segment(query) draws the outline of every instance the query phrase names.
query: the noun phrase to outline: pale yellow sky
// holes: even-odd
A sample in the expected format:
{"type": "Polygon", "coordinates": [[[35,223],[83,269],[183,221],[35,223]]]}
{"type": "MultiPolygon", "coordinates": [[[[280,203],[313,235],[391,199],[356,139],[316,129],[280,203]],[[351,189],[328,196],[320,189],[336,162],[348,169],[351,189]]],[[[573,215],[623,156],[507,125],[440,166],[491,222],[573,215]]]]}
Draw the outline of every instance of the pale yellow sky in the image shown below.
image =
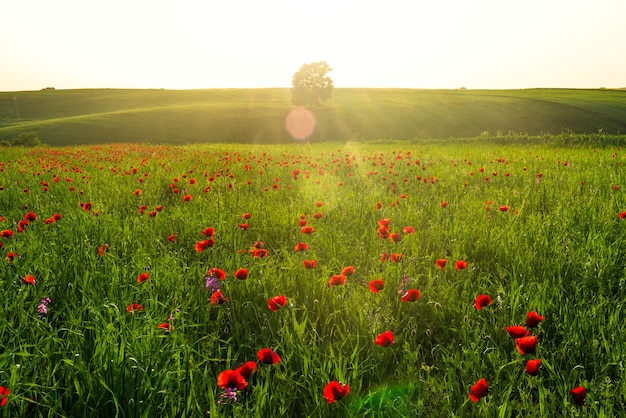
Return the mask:
{"type": "Polygon", "coordinates": [[[46,87],[61,89],[82,88],[160,88],[175,89],[241,87],[291,87],[291,77],[304,63],[325,60],[334,69],[329,75],[338,87],[369,87],[502,89],[543,87],[612,88],[626,87],[626,0],[527,0],[522,2],[503,0],[399,0],[372,1],[222,0],[145,1],[141,0],[26,0],[5,2],[0,9],[0,91],[37,90],[46,87]]]}

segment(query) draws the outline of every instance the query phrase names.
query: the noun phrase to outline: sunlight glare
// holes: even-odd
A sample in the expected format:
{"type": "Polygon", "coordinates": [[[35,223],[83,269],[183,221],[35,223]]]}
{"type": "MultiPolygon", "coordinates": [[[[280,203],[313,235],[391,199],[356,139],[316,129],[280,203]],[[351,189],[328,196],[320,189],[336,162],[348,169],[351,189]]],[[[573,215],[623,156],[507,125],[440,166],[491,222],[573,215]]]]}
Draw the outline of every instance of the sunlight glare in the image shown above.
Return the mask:
{"type": "Polygon", "coordinates": [[[285,121],[285,126],[290,135],[295,139],[299,140],[303,140],[310,136],[314,132],[316,123],[313,113],[307,109],[303,108],[293,108],[288,114],[285,121]]]}

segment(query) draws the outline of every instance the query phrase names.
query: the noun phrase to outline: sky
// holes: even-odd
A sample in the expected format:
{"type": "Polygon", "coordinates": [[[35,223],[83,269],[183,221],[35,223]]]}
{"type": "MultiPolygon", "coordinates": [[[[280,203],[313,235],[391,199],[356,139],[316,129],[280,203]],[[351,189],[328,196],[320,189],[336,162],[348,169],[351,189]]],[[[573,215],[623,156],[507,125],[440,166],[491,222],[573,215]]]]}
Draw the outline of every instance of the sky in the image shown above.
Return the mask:
{"type": "Polygon", "coordinates": [[[291,87],[291,77],[305,62],[326,61],[333,70],[329,74],[336,87],[455,89],[584,88],[626,88],[626,30],[622,24],[626,15],[626,0],[377,0],[265,0],[149,0],[21,0],[4,2],[0,8],[0,91],[39,90],[46,87],[61,89],[90,88],[154,88],[179,89],[291,87]]]}

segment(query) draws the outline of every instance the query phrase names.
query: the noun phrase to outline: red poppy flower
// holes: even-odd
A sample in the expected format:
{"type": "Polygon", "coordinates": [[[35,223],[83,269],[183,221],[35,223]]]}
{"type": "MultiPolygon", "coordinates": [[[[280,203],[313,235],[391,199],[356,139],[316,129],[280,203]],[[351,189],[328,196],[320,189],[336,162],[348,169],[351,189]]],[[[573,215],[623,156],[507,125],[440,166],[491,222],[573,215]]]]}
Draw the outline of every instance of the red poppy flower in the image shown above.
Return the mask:
{"type": "Polygon", "coordinates": [[[315,269],[317,265],[317,261],[315,260],[304,260],[303,263],[305,268],[310,269],[315,269]]]}
{"type": "Polygon", "coordinates": [[[234,274],[235,277],[240,280],[246,280],[248,276],[248,271],[244,268],[239,268],[234,274]]]}
{"type": "Polygon", "coordinates": [[[159,324],[158,328],[164,330],[165,332],[169,332],[174,330],[174,328],[172,324],[168,322],[163,323],[159,324]]]}
{"type": "Polygon", "coordinates": [[[168,241],[175,243],[177,242],[177,240],[175,234],[172,234],[167,237],[168,241]]]}
{"type": "Polygon", "coordinates": [[[204,228],[201,232],[202,235],[207,237],[209,238],[213,238],[215,233],[214,228],[210,227],[204,228]]]}
{"type": "Polygon", "coordinates": [[[467,262],[466,262],[463,260],[457,260],[455,263],[455,268],[458,270],[462,270],[467,268],[467,262]]]}
{"type": "Polygon", "coordinates": [[[140,214],[144,214],[144,213],[147,208],[147,206],[145,205],[141,205],[139,208],[139,210],[140,214]]]}
{"type": "Polygon", "coordinates": [[[35,285],[35,279],[32,275],[28,275],[24,277],[23,276],[22,280],[24,284],[31,285],[35,285]]]}
{"type": "Polygon", "coordinates": [[[320,212],[314,212],[312,215],[314,219],[321,219],[323,216],[324,215],[320,212]]]}
{"type": "Polygon", "coordinates": [[[499,209],[501,212],[505,212],[509,210],[509,206],[505,205],[503,205],[499,207],[499,209]]]}
{"type": "Polygon", "coordinates": [[[327,400],[328,404],[332,404],[334,402],[338,401],[346,396],[349,392],[349,386],[346,384],[342,384],[336,381],[330,381],[325,387],[323,391],[323,397],[327,400]]]}
{"type": "Polygon", "coordinates": [[[488,384],[485,378],[483,378],[478,381],[472,386],[468,395],[470,399],[474,402],[478,402],[480,398],[485,397],[488,393],[488,384]]]}
{"type": "Polygon", "coordinates": [[[520,338],[527,337],[530,333],[531,332],[524,327],[522,326],[508,326],[510,327],[506,327],[506,329],[510,336],[515,339],[520,338]]]}
{"type": "Polygon", "coordinates": [[[25,227],[29,224],[28,221],[19,220],[17,228],[18,233],[22,233],[25,229],[25,227]]]}
{"type": "Polygon", "coordinates": [[[149,273],[145,272],[142,273],[137,276],[137,281],[140,283],[142,283],[149,279],[149,273]]]}
{"type": "Polygon", "coordinates": [[[329,286],[332,287],[337,286],[344,285],[346,281],[346,277],[343,275],[333,275],[329,280],[329,286]]]}
{"type": "Polygon", "coordinates": [[[411,226],[405,226],[403,229],[403,233],[406,234],[413,234],[415,233],[415,229],[411,226]]]}
{"type": "Polygon", "coordinates": [[[315,204],[316,207],[321,207],[325,204],[323,202],[319,201],[318,200],[315,204]]]}
{"type": "Polygon", "coordinates": [[[215,305],[220,305],[225,303],[229,300],[228,299],[219,289],[212,294],[210,299],[212,304],[215,305]]]}
{"type": "Polygon", "coordinates": [[[101,258],[108,250],[108,245],[106,244],[99,246],[98,253],[101,258]]]}
{"type": "Polygon", "coordinates": [[[385,251],[382,255],[381,253],[381,262],[385,262],[385,261],[388,257],[387,253],[385,251]]]}
{"type": "Polygon", "coordinates": [[[159,205],[155,207],[155,211],[157,212],[161,212],[163,210],[163,206],[161,205],[159,205]]]}
{"type": "Polygon", "coordinates": [[[127,312],[130,314],[132,314],[137,311],[143,311],[144,309],[144,307],[142,305],[135,303],[132,304],[127,306],[127,312]]]}
{"type": "Polygon", "coordinates": [[[399,233],[392,233],[389,238],[392,242],[397,243],[401,241],[402,237],[403,236],[399,233]]]}
{"type": "Polygon", "coordinates": [[[308,244],[307,244],[303,242],[300,242],[295,245],[294,250],[295,252],[299,252],[308,250],[308,244]]]}
{"type": "Polygon", "coordinates": [[[244,213],[242,216],[243,219],[249,219],[251,216],[251,214],[249,213],[244,213]]]}
{"type": "Polygon", "coordinates": [[[342,275],[347,277],[353,275],[355,272],[355,268],[352,266],[346,266],[342,271],[342,275]]]}
{"type": "Polygon", "coordinates": [[[526,325],[528,328],[532,328],[538,326],[538,324],[545,318],[534,311],[529,311],[527,315],[526,321],[526,325]]]}
{"type": "Polygon", "coordinates": [[[532,336],[528,336],[520,338],[515,339],[516,347],[518,351],[522,355],[535,352],[537,343],[537,336],[536,335],[532,336]]]}
{"type": "Polygon", "coordinates": [[[399,253],[392,253],[390,257],[390,261],[393,262],[398,262],[402,260],[403,255],[399,253]]]}
{"type": "Polygon", "coordinates": [[[14,234],[15,233],[11,230],[2,230],[4,231],[0,231],[0,237],[7,238],[12,238],[14,234]]]}
{"type": "Polygon", "coordinates": [[[448,201],[443,201],[440,203],[440,207],[442,208],[446,208],[448,205],[448,201]]]}
{"type": "Polygon", "coordinates": [[[256,258],[263,258],[267,256],[268,251],[265,249],[255,248],[257,249],[255,249],[251,251],[251,255],[256,258]]]}
{"type": "Polygon", "coordinates": [[[0,407],[4,407],[6,404],[10,393],[10,389],[6,388],[7,387],[0,386],[0,407]]]}
{"type": "Polygon", "coordinates": [[[206,275],[210,277],[214,277],[223,280],[225,279],[227,275],[225,271],[221,269],[217,268],[212,268],[207,271],[206,275]]]}
{"type": "Polygon", "coordinates": [[[183,201],[187,202],[191,200],[192,200],[192,196],[188,194],[183,197],[183,201]]]}
{"type": "Polygon", "coordinates": [[[24,216],[24,220],[28,222],[32,221],[36,221],[37,219],[37,217],[35,213],[31,211],[31,212],[26,213],[24,216]]]}
{"type": "Polygon", "coordinates": [[[268,299],[268,308],[272,311],[274,312],[281,308],[285,306],[287,301],[285,296],[284,295],[280,295],[278,296],[272,297],[268,299]]]}
{"type": "Polygon", "coordinates": [[[18,257],[18,254],[13,252],[10,252],[6,254],[7,261],[11,262],[15,261],[13,260],[18,257]]]}
{"type": "Polygon", "coordinates": [[[383,218],[378,221],[379,227],[383,228],[387,228],[388,229],[390,225],[390,221],[391,222],[389,218],[383,218]]]}
{"type": "Polygon", "coordinates": [[[314,228],[310,226],[304,226],[301,228],[301,232],[304,234],[312,234],[314,232],[314,228]]]}
{"type": "Polygon", "coordinates": [[[269,348],[263,348],[257,352],[257,355],[261,363],[270,365],[275,364],[277,364],[280,360],[280,356],[275,353],[274,351],[269,348]]]}
{"type": "Polygon", "coordinates": [[[244,231],[248,229],[249,225],[248,223],[241,223],[237,225],[239,226],[239,228],[244,231]]]}
{"type": "Polygon", "coordinates": [[[539,367],[541,362],[541,359],[537,358],[539,359],[531,359],[526,362],[526,366],[525,371],[528,375],[534,376],[538,375],[539,371],[539,367]]]}
{"type": "Polygon", "coordinates": [[[620,213],[619,216],[620,219],[625,219],[626,217],[626,211],[624,211],[620,213]]]}
{"type": "Polygon", "coordinates": [[[573,388],[570,393],[571,393],[574,402],[578,405],[584,405],[585,403],[584,401],[587,393],[586,388],[582,386],[580,386],[573,388]]]}
{"type": "Polygon", "coordinates": [[[137,196],[141,195],[141,193],[142,193],[140,189],[137,189],[132,193],[137,196]]]}
{"type": "Polygon", "coordinates": [[[246,380],[239,371],[235,370],[226,370],[221,372],[218,376],[217,380],[217,384],[220,388],[225,389],[232,389],[243,390],[248,384],[246,380]]]}
{"type": "Polygon", "coordinates": [[[392,332],[393,331],[385,331],[377,336],[375,340],[375,343],[380,346],[385,347],[389,346],[389,345],[394,343],[394,336],[392,332]]]}
{"type": "Polygon", "coordinates": [[[488,295],[484,294],[481,294],[476,297],[475,302],[475,309],[480,310],[484,307],[485,307],[489,306],[492,302],[492,298],[488,295]]]}
{"type": "Polygon", "coordinates": [[[409,289],[401,298],[402,302],[413,302],[418,300],[421,296],[419,289],[409,289]]]}
{"type": "Polygon", "coordinates": [[[257,363],[254,361],[248,361],[241,366],[236,369],[236,371],[240,373],[246,380],[249,379],[250,375],[255,372],[257,371],[257,363]]]}
{"type": "Polygon", "coordinates": [[[214,244],[214,240],[212,239],[205,239],[207,240],[202,240],[196,243],[195,245],[195,249],[198,253],[202,252],[206,249],[213,246],[214,244]]]}
{"type": "Polygon", "coordinates": [[[376,210],[380,210],[381,209],[383,205],[382,202],[376,202],[375,206],[376,210]]]}
{"type": "Polygon", "coordinates": [[[378,293],[380,291],[384,288],[384,278],[383,278],[379,280],[371,280],[369,283],[369,287],[370,291],[374,293],[378,293]]]}
{"type": "Polygon", "coordinates": [[[445,268],[447,261],[446,259],[437,259],[435,263],[437,267],[438,268],[442,270],[445,268]]]}
{"type": "Polygon", "coordinates": [[[386,227],[379,227],[377,230],[377,234],[380,239],[389,239],[390,235],[390,232],[388,228],[386,227]]]}

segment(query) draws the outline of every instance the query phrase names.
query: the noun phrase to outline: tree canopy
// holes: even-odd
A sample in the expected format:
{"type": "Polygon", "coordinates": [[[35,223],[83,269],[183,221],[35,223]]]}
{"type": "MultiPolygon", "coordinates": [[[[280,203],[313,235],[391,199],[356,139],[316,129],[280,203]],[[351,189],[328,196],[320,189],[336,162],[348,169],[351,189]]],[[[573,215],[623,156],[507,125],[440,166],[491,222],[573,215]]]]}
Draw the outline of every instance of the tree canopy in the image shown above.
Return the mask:
{"type": "Polygon", "coordinates": [[[41,142],[38,136],[35,132],[25,132],[22,133],[12,141],[12,145],[14,146],[33,147],[41,145],[41,142]]]}
{"type": "Polygon", "coordinates": [[[302,65],[302,67],[292,76],[292,104],[298,106],[308,106],[312,107],[320,105],[324,101],[330,99],[334,87],[333,80],[326,75],[332,70],[326,61],[320,61],[302,65]]]}

